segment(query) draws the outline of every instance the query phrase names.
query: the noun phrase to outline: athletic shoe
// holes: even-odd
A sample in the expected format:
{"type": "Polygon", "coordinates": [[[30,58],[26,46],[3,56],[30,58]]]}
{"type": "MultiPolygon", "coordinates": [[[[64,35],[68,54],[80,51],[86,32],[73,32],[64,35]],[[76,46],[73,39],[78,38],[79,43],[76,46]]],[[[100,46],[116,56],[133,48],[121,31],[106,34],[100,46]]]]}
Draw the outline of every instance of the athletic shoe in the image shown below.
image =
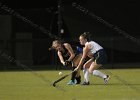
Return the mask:
{"type": "Polygon", "coordinates": [[[77,84],[77,80],[75,78],[74,83],[77,84]]]}
{"type": "Polygon", "coordinates": [[[108,84],[108,83],[110,76],[109,75],[105,75],[108,77],[104,78],[104,84],[108,84]]]}
{"type": "Polygon", "coordinates": [[[83,85],[89,85],[91,83],[87,82],[84,81],[82,84],[83,85]]]}
{"type": "Polygon", "coordinates": [[[71,80],[66,84],[69,85],[75,85],[76,83],[76,82],[71,80]]]}

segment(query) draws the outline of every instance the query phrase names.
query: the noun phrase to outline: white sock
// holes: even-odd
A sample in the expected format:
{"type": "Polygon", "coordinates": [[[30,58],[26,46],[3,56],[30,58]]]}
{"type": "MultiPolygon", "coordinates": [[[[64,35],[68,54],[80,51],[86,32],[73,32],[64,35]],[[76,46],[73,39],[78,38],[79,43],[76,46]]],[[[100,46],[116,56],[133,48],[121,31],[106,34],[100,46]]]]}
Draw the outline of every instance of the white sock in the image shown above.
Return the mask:
{"type": "Polygon", "coordinates": [[[89,74],[88,69],[84,68],[83,71],[84,76],[84,80],[85,82],[89,82],[89,74]]]}
{"type": "Polygon", "coordinates": [[[97,70],[94,70],[93,73],[93,75],[97,76],[101,78],[106,78],[107,76],[101,72],[97,70]]]}

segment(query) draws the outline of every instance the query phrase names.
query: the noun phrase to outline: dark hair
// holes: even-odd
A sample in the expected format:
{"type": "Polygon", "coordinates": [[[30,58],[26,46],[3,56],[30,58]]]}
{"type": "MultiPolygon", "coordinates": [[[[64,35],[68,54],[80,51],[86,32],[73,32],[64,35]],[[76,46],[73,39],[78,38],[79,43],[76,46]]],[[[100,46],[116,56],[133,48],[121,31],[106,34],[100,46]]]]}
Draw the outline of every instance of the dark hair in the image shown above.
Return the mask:
{"type": "Polygon", "coordinates": [[[84,33],[79,36],[81,36],[85,39],[87,39],[87,41],[91,41],[90,40],[91,35],[90,32],[84,32],[84,33]]]}

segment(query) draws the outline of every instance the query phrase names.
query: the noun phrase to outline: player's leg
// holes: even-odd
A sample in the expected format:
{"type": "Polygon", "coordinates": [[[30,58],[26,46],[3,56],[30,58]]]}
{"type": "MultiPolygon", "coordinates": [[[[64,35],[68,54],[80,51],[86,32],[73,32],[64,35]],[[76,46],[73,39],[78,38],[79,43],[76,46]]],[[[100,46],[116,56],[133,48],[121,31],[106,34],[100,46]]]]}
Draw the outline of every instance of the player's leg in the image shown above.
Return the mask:
{"type": "Polygon", "coordinates": [[[94,63],[96,62],[92,62],[91,66],[90,64],[89,73],[90,73],[94,75],[102,78],[106,78],[106,75],[102,73],[101,72],[96,70],[97,69],[102,65],[98,64],[94,63]]]}
{"type": "MultiPolygon", "coordinates": [[[[73,66],[76,68],[78,65],[82,56],[82,54],[78,54],[78,56],[77,54],[73,61],[73,66]]],[[[80,71],[81,70],[77,71],[75,78],[76,78],[77,82],[77,84],[80,84],[81,80],[80,71]]]]}
{"type": "Polygon", "coordinates": [[[96,76],[97,76],[104,79],[104,83],[107,84],[109,79],[109,75],[106,75],[101,72],[95,69],[98,69],[100,67],[104,64],[105,64],[107,60],[107,56],[104,50],[103,49],[94,54],[94,58],[95,58],[93,63],[91,65],[89,69],[89,72],[96,76]]]}
{"type": "Polygon", "coordinates": [[[81,83],[81,79],[80,70],[79,71],[78,70],[75,78],[77,82],[76,84],[80,84],[81,83]]]}
{"type": "MultiPolygon", "coordinates": [[[[66,84],[71,85],[75,85],[77,82],[75,78],[76,78],[77,71],[76,73],[76,71],[72,73],[71,76],[71,80],[66,84]]],[[[77,67],[73,66],[73,62],[69,65],[72,67],[72,71],[77,67]]]]}
{"type": "MultiPolygon", "coordinates": [[[[89,72],[91,69],[88,68],[92,65],[94,64],[92,63],[94,63],[92,59],[91,59],[85,63],[84,66],[83,71],[84,77],[84,81],[82,85],[89,85],[89,72]]],[[[99,70],[95,70],[91,72],[90,73],[91,73],[95,76],[103,78],[103,79],[106,78],[106,75],[99,71],[99,70]]],[[[98,69],[98,67],[102,66],[100,65],[98,65],[97,68],[94,69],[98,69]]]]}
{"type": "MultiPolygon", "coordinates": [[[[81,81],[80,71],[77,72],[76,70],[75,72],[73,72],[71,76],[71,80],[66,84],[70,85],[79,84],[81,81]]],[[[78,54],[80,55],[76,55],[75,58],[74,58],[72,63],[73,63],[72,67],[72,71],[76,68],[79,62],[81,57],[82,57],[82,54],[78,54]]]]}
{"type": "MultiPolygon", "coordinates": [[[[80,54],[76,55],[76,56],[73,60],[73,67],[77,67],[79,63],[82,56],[82,54],[80,54]]],[[[76,76],[80,76],[80,72],[79,74],[78,72],[76,76]]]]}
{"type": "Polygon", "coordinates": [[[97,69],[102,65],[99,65],[94,62],[93,62],[90,67],[89,69],[89,73],[93,74],[93,75],[104,79],[104,83],[107,84],[109,79],[109,75],[107,75],[95,69],[97,69]]]}
{"type": "Polygon", "coordinates": [[[88,69],[93,61],[93,59],[89,59],[84,65],[83,68],[84,80],[85,81],[81,84],[84,85],[89,85],[89,73],[88,69]]]}

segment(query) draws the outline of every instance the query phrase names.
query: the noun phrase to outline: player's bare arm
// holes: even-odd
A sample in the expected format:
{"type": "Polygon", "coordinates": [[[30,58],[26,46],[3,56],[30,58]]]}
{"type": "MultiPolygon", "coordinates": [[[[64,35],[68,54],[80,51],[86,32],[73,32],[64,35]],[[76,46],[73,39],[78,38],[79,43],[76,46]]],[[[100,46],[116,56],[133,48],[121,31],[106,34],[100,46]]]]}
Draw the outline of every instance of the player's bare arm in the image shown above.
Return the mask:
{"type": "Polygon", "coordinates": [[[57,53],[61,63],[64,65],[65,65],[65,62],[61,52],[59,50],[57,53]]]}
{"type": "Polygon", "coordinates": [[[64,44],[66,49],[67,49],[70,54],[70,56],[68,60],[68,61],[72,61],[75,56],[74,52],[70,44],[66,43],[64,44]]]}

